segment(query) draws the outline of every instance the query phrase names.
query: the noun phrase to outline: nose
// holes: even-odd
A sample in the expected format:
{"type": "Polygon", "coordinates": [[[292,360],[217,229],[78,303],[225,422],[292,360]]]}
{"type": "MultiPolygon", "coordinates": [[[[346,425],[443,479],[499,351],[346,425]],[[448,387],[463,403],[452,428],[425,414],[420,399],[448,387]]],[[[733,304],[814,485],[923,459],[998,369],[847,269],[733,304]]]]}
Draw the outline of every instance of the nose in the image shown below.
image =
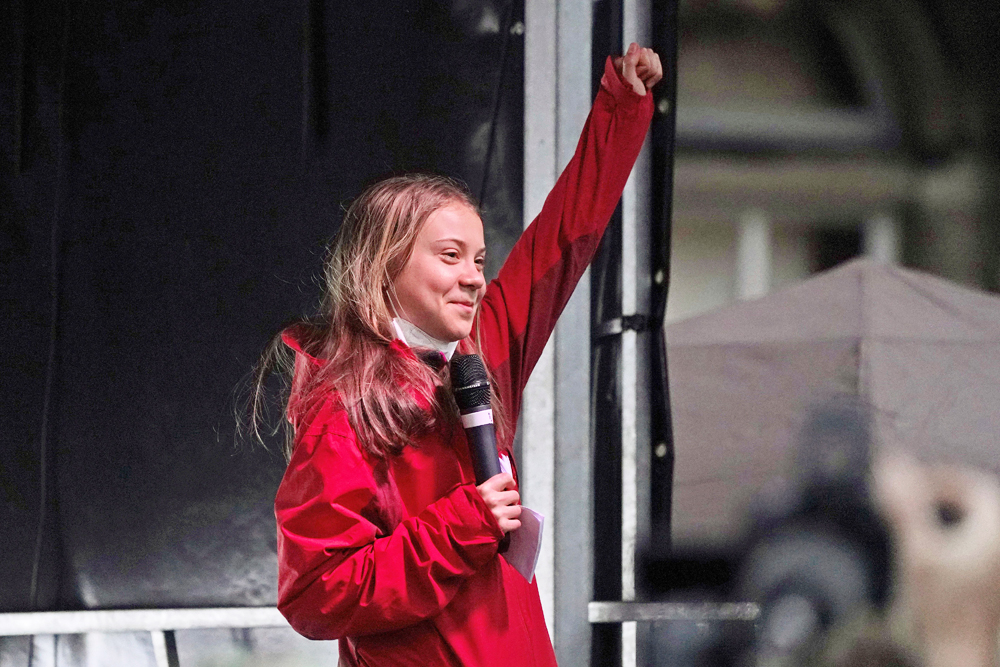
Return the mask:
{"type": "Polygon", "coordinates": [[[483,288],[485,284],[485,278],[481,266],[472,259],[464,264],[465,268],[461,277],[461,282],[462,286],[477,291],[483,288]]]}

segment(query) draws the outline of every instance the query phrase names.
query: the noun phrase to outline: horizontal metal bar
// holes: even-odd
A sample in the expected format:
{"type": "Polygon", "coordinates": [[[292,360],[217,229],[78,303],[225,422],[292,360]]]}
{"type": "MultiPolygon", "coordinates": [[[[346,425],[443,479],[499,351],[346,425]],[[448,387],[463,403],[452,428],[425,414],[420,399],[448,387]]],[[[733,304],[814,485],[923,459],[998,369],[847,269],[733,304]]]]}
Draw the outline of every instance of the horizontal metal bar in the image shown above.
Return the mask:
{"type": "MultiPolygon", "coordinates": [[[[161,609],[155,610],[105,610],[57,612],[0,613],[0,636],[47,634],[74,634],[92,632],[144,631],[221,628],[286,627],[287,622],[277,609],[272,607],[251,608],[161,609]]],[[[588,606],[588,620],[592,623],[614,623],[630,621],[664,621],[669,620],[714,621],[734,620],[755,621],[761,611],[756,603],[661,603],[623,602],[591,602],[588,606]]]]}
{"type": "Polygon", "coordinates": [[[288,623],[275,607],[242,608],[229,608],[105,610],[49,612],[0,613],[0,636],[34,635],[39,634],[74,634],[92,632],[146,631],[221,628],[287,627],[288,623]]]}
{"type": "Polygon", "coordinates": [[[590,623],[615,623],[641,621],[755,621],[760,615],[759,606],[755,603],[746,602],[726,603],[675,603],[653,602],[590,602],[588,606],[588,618],[590,623]]]}

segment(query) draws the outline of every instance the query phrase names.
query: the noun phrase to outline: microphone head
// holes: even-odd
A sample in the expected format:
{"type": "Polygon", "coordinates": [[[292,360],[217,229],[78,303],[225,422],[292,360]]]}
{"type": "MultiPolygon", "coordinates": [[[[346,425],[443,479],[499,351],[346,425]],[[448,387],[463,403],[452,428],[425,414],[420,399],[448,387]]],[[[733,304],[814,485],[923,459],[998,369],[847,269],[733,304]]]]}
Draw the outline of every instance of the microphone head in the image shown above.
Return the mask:
{"type": "Polygon", "coordinates": [[[462,411],[483,407],[488,407],[490,403],[491,391],[486,369],[480,357],[474,354],[467,355],[453,355],[450,365],[452,388],[456,402],[462,411]]]}

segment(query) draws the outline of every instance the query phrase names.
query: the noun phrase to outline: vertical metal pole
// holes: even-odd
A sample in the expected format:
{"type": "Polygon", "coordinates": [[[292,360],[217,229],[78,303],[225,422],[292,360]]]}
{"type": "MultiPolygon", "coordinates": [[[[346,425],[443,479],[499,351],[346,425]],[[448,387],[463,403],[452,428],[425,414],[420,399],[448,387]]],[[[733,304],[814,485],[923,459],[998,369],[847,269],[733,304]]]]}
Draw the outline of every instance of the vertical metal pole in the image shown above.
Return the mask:
{"type": "Polygon", "coordinates": [[[153,652],[157,667],[179,667],[179,660],[177,650],[175,634],[174,630],[155,630],[150,632],[153,648],[153,652]]]}
{"type": "MultiPolygon", "coordinates": [[[[619,206],[610,222],[592,266],[591,295],[591,322],[598,334],[592,344],[591,369],[591,408],[594,444],[593,455],[593,593],[595,601],[620,601],[622,597],[622,435],[621,402],[622,382],[620,366],[622,340],[620,335],[605,335],[603,324],[621,317],[622,206],[619,206]]],[[[592,85],[597,91],[607,56],[622,54],[622,0],[599,0],[594,4],[592,85]]],[[[598,624],[592,628],[589,664],[613,667],[621,663],[622,629],[620,625],[598,624]]]]}
{"type": "MultiPolygon", "coordinates": [[[[556,136],[557,132],[556,50],[557,38],[557,9],[555,4],[546,2],[525,2],[524,145],[524,209],[525,227],[537,215],[557,176],[556,136]]],[[[550,635],[554,635],[554,598],[553,575],[554,571],[553,526],[555,519],[554,473],[555,457],[555,409],[554,342],[550,341],[534,369],[524,391],[521,416],[521,488],[523,504],[545,515],[542,550],[536,568],[536,576],[543,610],[550,635]]]]}
{"type": "Polygon", "coordinates": [[[671,542],[671,504],[674,455],[669,395],[665,318],[670,279],[670,270],[676,106],[678,39],[678,0],[651,0],[652,45],[661,58],[664,69],[664,79],[654,92],[656,111],[651,128],[652,150],[652,205],[650,234],[651,258],[651,298],[650,325],[657,332],[648,342],[653,360],[650,397],[650,492],[651,550],[658,552],[669,550],[671,542]]]}
{"type": "MultiPolygon", "coordinates": [[[[601,334],[594,344],[591,395],[595,434],[595,470],[619,468],[617,479],[594,475],[595,527],[595,600],[633,600],[642,598],[642,581],[638,556],[653,532],[652,526],[669,525],[670,464],[664,481],[663,463],[672,461],[663,323],[668,282],[672,189],[676,71],[676,0],[664,3],[647,0],[599,0],[595,5],[593,31],[595,48],[594,77],[599,81],[604,50],[620,53],[625,43],[633,41],[652,46],[660,55],[665,67],[665,81],[654,93],[657,112],[650,141],[644,149],[623,194],[622,204],[603,241],[594,268],[593,324],[601,334]],[[611,554],[608,545],[618,542],[621,547],[611,554]],[[650,498],[665,491],[666,501],[650,498]],[[652,452],[661,452],[654,465],[652,452]]],[[[593,632],[591,664],[632,666],[646,663],[644,631],[632,621],[620,627],[596,626],[593,632]]]]}
{"type": "MultiPolygon", "coordinates": [[[[557,516],[553,526],[554,548],[554,599],[555,647],[559,663],[566,665],[586,664],[589,654],[591,630],[587,615],[587,606],[592,598],[593,515],[591,502],[592,448],[589,392],[590,380],[590,271],[583,276],[561,316],[555,333],[555,500],[557,516]]],[[[592,0],[558,0],[557,75],[557,117],[556,156],[560,169],[572,158],[592,102],[591,61],[592,0]]]]}
{"type": "MultiPolygon", "coordinates": [[[[642,599],[637,573],[638,556],[649,538],[649,458],[647,452],[649,433],[650,352],[648,342],[650,331],[625,329],[621,339],[622,502],[622,601],[633,601],[642,599]]],[[[651,167],[650,142],[648,138],[622,195],[622,247],[621,268],[622,314],[648,316],[650,309],[650,259],[651,167]]],[[[651,44],[650,0],[624,0],[622,16],[622,47],[633,41],[645,46],[651,44]]],[[[648,626],[626,621],[622,627],[622,667],[633,667],[646,662],[645,648],[648,626]]]]}

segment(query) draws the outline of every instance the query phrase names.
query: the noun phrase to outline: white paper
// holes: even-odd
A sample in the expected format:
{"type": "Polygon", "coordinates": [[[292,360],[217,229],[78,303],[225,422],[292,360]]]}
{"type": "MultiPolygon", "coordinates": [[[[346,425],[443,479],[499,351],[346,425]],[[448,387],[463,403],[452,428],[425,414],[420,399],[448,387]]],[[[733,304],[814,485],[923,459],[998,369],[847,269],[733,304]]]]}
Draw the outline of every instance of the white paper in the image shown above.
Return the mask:
{"type": "Polygon", "coordinates": [[[544,516],[522,505],[520,518],[521,526],[517,529],[509,533],[510,537],[509,547],[502,555],[528,582],[532,581],[536,565],[540,554],[544,516]]]}
{"type": "Polygon", "coordinates": [[[511,466],[510,461],[508,457],[505,453],[499,453],[499,460],[501,471],[513,475],[511,466]]]}

